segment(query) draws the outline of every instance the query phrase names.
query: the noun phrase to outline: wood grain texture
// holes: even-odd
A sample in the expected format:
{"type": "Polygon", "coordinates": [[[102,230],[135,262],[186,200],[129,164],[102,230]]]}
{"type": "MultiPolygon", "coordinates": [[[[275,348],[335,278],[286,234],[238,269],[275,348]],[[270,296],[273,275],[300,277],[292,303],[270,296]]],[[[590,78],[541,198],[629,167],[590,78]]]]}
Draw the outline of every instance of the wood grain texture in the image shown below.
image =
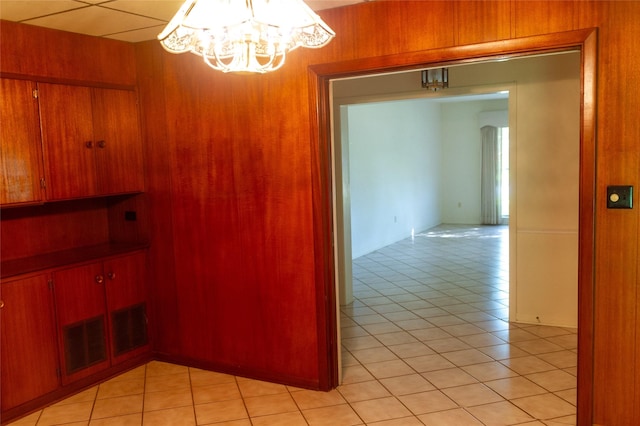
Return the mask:
{"type": "Polygon", "coordinates": [[[640,390],[637,377],[640,373],[640,349],[638,340],[640,313],[638,309],[640,278],[638,269],[640,254],[640,210],[606,210],[606,189],[608,185],[629,184],[638,189],[640,182],[640,146],[637,142],[640,129],[636,112],[640,106],[638,96],[632,94],[640,90],[636,75],[640,62],[635,53],[640,46],[638,38],[632,35],[640,33],[640,4],[636,2],[589,2],[580,5],[578,17],[580,26],[599,26],[598,89],[597,167],[596,242],[595,273],[596,277],[595,300],[594,373],[595,388],[594,401],[594,424],[636,425],[640,422],[637,406],[640,390]]]}
{"type": "Polygon", "coordinates": [[[55,337],[56,335],[53,296],[48,284],[49,274],[41,274],[16,280],[3,280],[0,284],[0,297],[4,304],[0,311],[0,345],[1,351],[0,360],[2,379],[1,406],[3,412],[57,389],[61,385],[57,374],[58,358],[55,337]]]}
{"type": "Polygon", "coordinates": [[[177,317],[177,295],[173,232],[172,178],[170,170],[172,160],[169,154],[166,139],[167,124],[164,118],[166,105],[163,90],[156,90],[164,79],[162,64],[164,54],[155,48],[155,41],[136,45],[136,54],[138,77],[140,110],[144,113],[141,120],[146,176],[146,202],[149,213],[147,226],[149,239],[153,238],[153,243],[149,249],[149,269],[148,273],[150,330],[156,352],[167,353],[176,349],[180,331],[174,322],[177,317]]]}
{"type": "Polygon", "coordinates": [[[496,0],[483,0],[479,1],[459,1],[453,2],[456,14],[456,45],[460,45],[502,40],[510,38],[511,34],[511,14],[512,2],[496,0]]]}
{"type": "Polygon", "coordinates": [[[4,40],[0,45],[0,72],[10,74],[61,82],[81,82],[108,85],[133,87],[136,83],[134,52],[133,45],[129,43],[64,32],[1,20],[0,25],[0,39],[4,40]]]}
{"type": "Polygon", "coordinates": [[[48,200],[61,200],[93,196],[97,194],[96,157],[95,152],[97,148],[93,130],[92,105],[91,89],[87,87],[39,83],[41,123],[48,191],[48,200]]]}
{"type": "Polygon", "coordinates": [[[132,91],[92,88],[92,97],[93,132],[95,146],[97,183],[97,192],[102,195],[118,194],[144,191],[143,151],[142,146],[136,93],[132,91]]]}
{"type": "Polygon", "coordinates": [[[569,1],[526,1],[515,0],[511,2],[513,10],[512,17],[513,18],[511,34],[515,37],[525,37],[533,35],[544,34],[566,31],[576,29],[575,24],[576,17],[575,8],[579,2],[569,1]]]}
{"type": "MultiPolygon", "coordinates": [[[[151,42],[135,46],[148,166],[147,171],[150,206],[151,273],[158,282],[155,311],[171,317],[158,320],[158,348],[163,354],[311,387],[330,382],[329,328],[318,329],[330,314],[321,297],[326,294],[331,258],[326,234],[331,214],[314,210],[329,201],[321,193],[327,146],[319,147],[312,118],[316,105],[309,105],[309,98],[318,88],[309,84],[309,65],[318,73],[343,72],[342,76],[357,75],[349,66],[364,60],[362,67],[397,69],[401,53],[432,63],[453,58],[442,48],[454,46],[455,60],[502,55],[505,44],[495,39],[487,45],[470,44],[505,34],[504,21],[510,19],[509,37],[532,37],[516,51],[523,52],[567,30],[598,28],[596,159],[594,260],[595,298],[593,422],[601,424],[638,424],[638,387],[637,370],[640,357],[638,346],[638,208],[628,211],[607,211],[602,204],[607,184],[632,184],[638,188],[640,122],[637,117],[640,88],[638,84],[638,2],[511,2],[475,12],[441,2],[430,8],[430,2],[370,2],[320,13],[338,35],[325,49],[294,52],[283,69],[269,76],[232,76],[213,72],[191,55],[170,55],[151,42]],[[482,30],[469,16],[476,13],[484,19],[494,15],[498,28],[482,30]],[[370,28],[380,29],[380,35],[371,35],[370,28]]],[[[2,72],[64,76],[64,71],[90,79],[93,64],[78,72],[65,64],[71,43],[62,43],[61,56],[51,59],[53,53],[43,53],[42,31],[2,22],[2,72]],[[34,52],[34,58],[21,58],[15,50],[7,63],[4,54],[14,48],[5,40],[15,40],[21,52],[34,52]]],[[[74,40],[75,36],[44,31],[51,39],[74,40]]],[[[590,350],[582,332],[579,353],[590,350]]],[[[579,421],[588,425],[591,407],[578,407],[588,413],[579,421]]],[[[580,390],[579,401],[589,401],[580,390]]]]}
{"type": "MultiPolygon", "coordinates": [[[[105,279],[105,290],[106,306],[109,318],[108,327],[108,334],[112,339],[111,344],[113,349],[115,331],[112,325],[112,312],[147,302],[146,252],[137,252],[122,256],[105,259],[103,263],[103,271],[105,279]]],[[[151,345],[147,344],[117,355],[112,349],[112,365],[135,357],[142,353],[149,351],[151,345]]]]}
{"type": "MultiPolygon", "coordinates": [[[[74,325],[87,319],[101,318],[104,325],[104,338],[107,339],[107,322],[103,267],[101,261],[89,264],[62,269],[54,272],[53,277],[58,333],[58,344],[63,374],[61,382],[65,385],[82,378],[87,377],[108,367],[110,363],[108,348],[105,360],[98,362],[76,371],[68,371],[66,367],[65,356],[66,351],[64,330],[66,326],[74,325]],[[104,281],[99,282],[98,277],[104,281]]],[[[104,346],[109,348],[105,339],[104,346]]]]}
{"type": "Polygon", "coordinates": [[[17,209],[7,209],[2,211],[2,220],[0,226],[0,247],[3,261],[8,260],[34,256],[40,254],[105,243],[109,241],[108,212],[105,200],[101,199],[72,202],[61,202],[17,209]]]}
{"type": "Polygon", "coordinates": [[[0,164],[2,179],[0,183],[0,204],[5,205],[13,204],[36,203],[44,199],[44,192],[40,184],[40,179],[44,177],[42,166],[42,149],[39,128],[38,103],[33,93],[37,85],[32,81],[1,78],[0,83],[0,136],[0,164]]]}

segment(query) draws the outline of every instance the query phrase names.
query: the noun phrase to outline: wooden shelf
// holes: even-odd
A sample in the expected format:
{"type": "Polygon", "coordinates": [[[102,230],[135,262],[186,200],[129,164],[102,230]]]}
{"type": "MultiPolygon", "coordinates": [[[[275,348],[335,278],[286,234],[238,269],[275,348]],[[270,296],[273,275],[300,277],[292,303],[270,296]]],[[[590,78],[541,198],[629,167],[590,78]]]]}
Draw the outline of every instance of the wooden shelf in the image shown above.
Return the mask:
{"type": "Polygon", "coordinates": [[[147,243],[138,243],[134,244],[124,243],[106,243],[87,247],[83,247],[43,254],[35,256],[4,261],[0,263],[0,278],[4,279],[16,276],[83,262],[126,253],[149,247],[147,243]]]}

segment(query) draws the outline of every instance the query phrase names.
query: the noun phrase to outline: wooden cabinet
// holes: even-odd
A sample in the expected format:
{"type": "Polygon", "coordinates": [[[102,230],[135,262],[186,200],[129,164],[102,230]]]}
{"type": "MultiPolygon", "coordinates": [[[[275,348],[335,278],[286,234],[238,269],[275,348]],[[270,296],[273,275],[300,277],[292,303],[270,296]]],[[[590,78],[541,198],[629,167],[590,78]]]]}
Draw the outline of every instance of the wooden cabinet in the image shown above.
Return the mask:
{"type": "Polygon", "coordinates": [[[28,277],[2,281],[0,285],[0,318],[1,352],[0,357],[2,384],[1,397],[2,412],[55,390],[60,386],[58,371],[58,353],[56,347],[56,334],[53,295],[49,283],[50,274],[44,273],[28,277]]]}
{"type": "Polygon", "coordinates": [[[144,189],[143,158],[135,91],[95,88],[57,84],[39,83],[40,112],[45,163],[48,200],[58,200],[138,192],[144,189]]]}
{"type": "Polygon", "coordinates": [[[89,376],[118,363],[136,356],[148,350],[145,294],[145,252],[135,253],[56,271],[53,278],[56,302],[58,325],[58,342],[63,374],[62,379],[64,384],[89,376]]]}
{"type": "Polygon", "coordinates": [[[19,80],[0,78],[0,166],[2,173],[2,180],[0,184],[0,204],[5,205],[41,202],[44,196],[40,181],[44,176],[42,165],[42,154],[38,110],[38,104],[35,92],[36,86],[34,82],[19,80]]]}

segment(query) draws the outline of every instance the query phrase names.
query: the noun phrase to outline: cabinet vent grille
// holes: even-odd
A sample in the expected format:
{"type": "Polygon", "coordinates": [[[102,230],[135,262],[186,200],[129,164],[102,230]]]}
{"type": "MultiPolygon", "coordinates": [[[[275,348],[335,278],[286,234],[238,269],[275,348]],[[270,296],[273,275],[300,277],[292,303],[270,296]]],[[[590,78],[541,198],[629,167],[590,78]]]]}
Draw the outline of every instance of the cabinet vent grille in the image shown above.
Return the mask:
{"type": "Polygon", "coordinates": [[[112,312],[111,317],[112,328],[113,350],[114,356],[117,356],[139,347],[145,346],[148,342],[146,312],[146,305],[143,303],[112,312]]]}
{"type": "Polygon", "coordinates": [[[99,316],[66,326],[63,328],[66,368],[67,375],[82,369],[106,360],[107,358],[104,327],[104,321],[102,316],[99,316]]]}

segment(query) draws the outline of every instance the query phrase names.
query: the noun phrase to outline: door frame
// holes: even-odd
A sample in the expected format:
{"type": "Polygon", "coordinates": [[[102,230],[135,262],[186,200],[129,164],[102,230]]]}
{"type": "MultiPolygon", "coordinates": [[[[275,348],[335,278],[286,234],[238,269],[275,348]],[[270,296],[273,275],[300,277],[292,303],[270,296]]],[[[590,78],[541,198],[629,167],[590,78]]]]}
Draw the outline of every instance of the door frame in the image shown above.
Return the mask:
{"type": "Polygon", "coordinates": [[[332,140],[331,97],[330,80],[339,78],[365,76],[375,74],[516,58],[578,49],[581,53],[580,142],[578,267],[578,341],[577,416],[578,424],[591,424],[593,407],[593,353],[595,220],[596,128],[597,28],[579,30],[469,45],[442,48],[314,65],[308,67],[310,106],[311,177],[312,181],[313,227],[316,293],[317,297],[318,369],[319,387],[325,391],[338,386],[338,326],[337,322],[338,304],[334,250],[332,169],[333,165],[332,140]]]}

